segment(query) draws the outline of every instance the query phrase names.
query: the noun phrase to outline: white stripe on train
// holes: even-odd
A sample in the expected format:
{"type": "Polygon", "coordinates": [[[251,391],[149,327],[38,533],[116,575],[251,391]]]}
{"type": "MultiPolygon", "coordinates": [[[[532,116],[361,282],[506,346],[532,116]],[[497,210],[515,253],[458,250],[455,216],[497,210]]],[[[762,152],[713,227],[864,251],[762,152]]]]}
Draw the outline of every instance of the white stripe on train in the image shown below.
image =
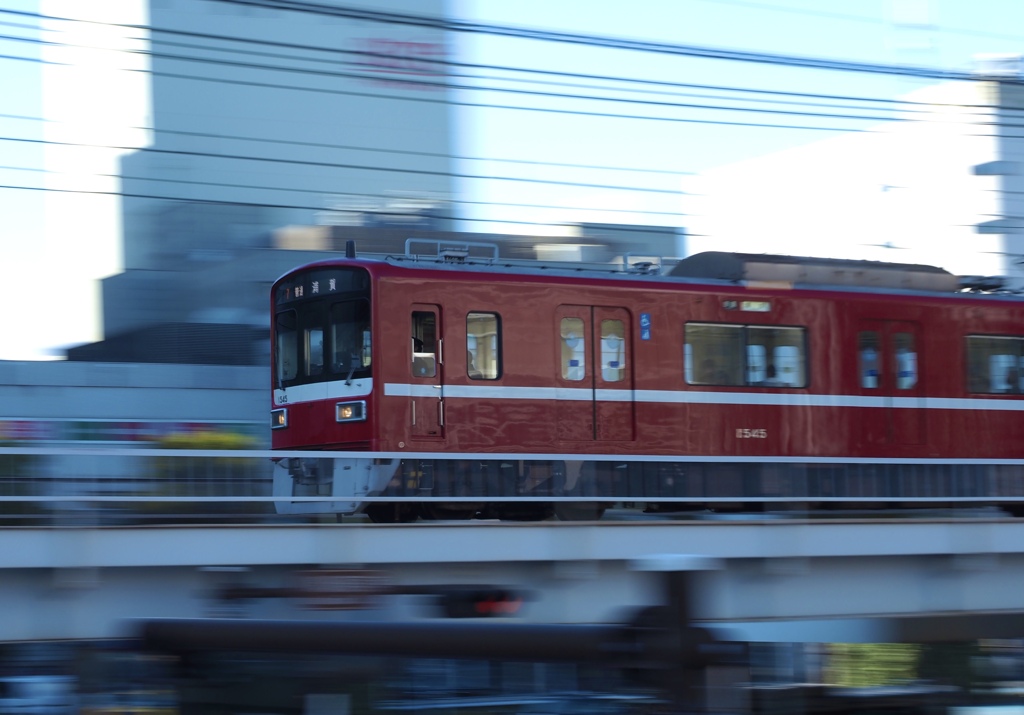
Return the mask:
{"type": "Polygon", "coordinates": [[[436,386],[402,383],[385,383],[384,391],[385,396],[424,397],[442,397],[449,399],[565,400],[574,401],[634,402],[641,403],[787,406],[827,407],[898,408],[965,410],[1024,411],[1024,399],[904,397],[853,395],[823,395],[800,393],[732,392],[661,390],[621,390],[570,388],[511,387],[492,385],[482,386],[446,385],[442,388],[436,386]]]}

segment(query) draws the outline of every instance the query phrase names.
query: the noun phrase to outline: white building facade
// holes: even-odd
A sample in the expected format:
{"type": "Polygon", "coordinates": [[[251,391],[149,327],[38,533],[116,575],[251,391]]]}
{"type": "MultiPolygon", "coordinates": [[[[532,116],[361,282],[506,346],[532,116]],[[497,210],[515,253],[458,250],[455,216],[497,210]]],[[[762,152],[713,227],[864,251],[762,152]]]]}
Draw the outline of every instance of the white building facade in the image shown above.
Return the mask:
{"type": "Polygon", "coordinates": [[[960,275],[1006,276],[1013,286],[1024,287],[1024,273],[1018,264],[1024,257],[1024,87],[1018,80],[983,79],[940,85],[913,93],[897,121],[712,170],[697,178],[692,205],[690,251],[727,250],[932,264],[960,275]]]}

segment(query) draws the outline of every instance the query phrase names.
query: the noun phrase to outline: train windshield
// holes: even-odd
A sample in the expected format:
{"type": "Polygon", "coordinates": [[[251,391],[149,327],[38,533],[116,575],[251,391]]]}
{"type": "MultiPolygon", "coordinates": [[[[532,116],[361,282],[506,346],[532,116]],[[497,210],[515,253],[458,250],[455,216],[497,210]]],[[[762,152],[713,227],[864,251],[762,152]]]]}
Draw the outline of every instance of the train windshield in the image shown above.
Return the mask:
{"type": "Polygon", "coordinates": [[[275,386],[281,388],[314,382],[366,378],[372,375],[372,347],[369,277],[365,270],[348,268],[330,268],[299,273],[280,282],[275,293],[274,340],[275,386]]]}

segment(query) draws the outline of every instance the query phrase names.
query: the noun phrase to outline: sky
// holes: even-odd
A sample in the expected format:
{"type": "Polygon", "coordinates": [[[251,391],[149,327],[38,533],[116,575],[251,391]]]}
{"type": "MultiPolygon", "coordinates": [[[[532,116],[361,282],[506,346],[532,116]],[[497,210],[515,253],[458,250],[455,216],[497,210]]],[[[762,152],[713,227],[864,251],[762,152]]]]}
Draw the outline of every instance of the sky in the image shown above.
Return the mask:
{"type": "MultiPolygon", "coordinates": [[[[870,126],[872,122],[809,115],[837,113],[851,102],[815,99],[806,95],[892,99],[935,82],[903,76],[802,68],[473,34],[453,37],[453,55],[461,61],[490,67],[466,82],[533,93],[463,91],[455,94],[456,151],[458,155],[586,165],[589,169],[464,160],[461,173],[542,178],[617,188],[603,188],[506,181],[462,181],[457,188],[466,229],[528,233],[559,233],[565,223],[585,221],[685,226],[694,204],[685,193],[692,177],[715,168],[870,126]],[[541,95],[537,92],[643,100],[643,104],[541,95]],[[526,111],[482,105],[523,106],[568,111],[526,111]],[[608,77],[647,80],[647,84],[613,81],[608,77]],[[548,73],[526,74],[500,69],[511,67],[548,73]],[[666,101],[708,107],[669,108],[666,101]],[[764,113],[764,108],[789,109],[793,114],[764,113]]],[[[136,128],[149,121],[144,59],[126,53],[60,47],[60,43],[129,50],[140,45],[106,22],[145,24],[145,9],[140,0],[0,0],[0,55],[0,188],[0,253],[9,295],[32,298],[15,302],[0,343],[0,360],[47,359],[69,346],[100,339],[99,279],[121,271],[119,202],[116,196],[67,192],[117,192],[117,160],[126,147],[145,145],[146,136],[136,128]],[[78,18],[95,22],[45,22],[16,12],[78,18]],[[67,147],[55,142],[95,144],[95,148],[67,147]]],[[[1014,0],[695,0],[516,0],[450,0],[451,15],[472,22],[646,42],[854,62],[917,66],[955,72],[970,71],[976,54],[1024,52],[1024,4],[1014,0]]]]}

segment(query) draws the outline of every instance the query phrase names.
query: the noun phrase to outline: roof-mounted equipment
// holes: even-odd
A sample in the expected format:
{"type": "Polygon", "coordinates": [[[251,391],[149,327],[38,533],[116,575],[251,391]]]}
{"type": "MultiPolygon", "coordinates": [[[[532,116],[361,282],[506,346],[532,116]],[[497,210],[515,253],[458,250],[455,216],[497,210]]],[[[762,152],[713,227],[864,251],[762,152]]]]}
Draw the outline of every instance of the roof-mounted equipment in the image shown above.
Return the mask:
{"type": "Polygon", "coordinates": [[[761,254],[732,253],[711,251],[697,254],[682,260],[672,268],[668,275],[676,277],[714,279],[772,287],[791,287],[795,285],[852,286],[885,289],[900,289],[941,292],[957,292],[960,288],[958,277],[941,268],[922,264],[887,263],[874,261],[761,254]]]}

